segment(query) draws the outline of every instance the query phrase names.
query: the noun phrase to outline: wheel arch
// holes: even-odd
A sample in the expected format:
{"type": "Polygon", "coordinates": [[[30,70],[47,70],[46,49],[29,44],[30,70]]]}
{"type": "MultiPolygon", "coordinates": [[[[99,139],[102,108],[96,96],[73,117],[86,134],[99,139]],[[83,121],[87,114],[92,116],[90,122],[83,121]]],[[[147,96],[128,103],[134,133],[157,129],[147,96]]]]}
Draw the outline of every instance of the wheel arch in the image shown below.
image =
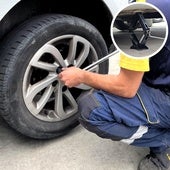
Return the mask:
{"type": "Polygon", "coordinates": [[[7,33],[8,33],[15,27],[21,23],[25,20],[30,18],[33,16],[49,13],[55,13],[66,14],[76,16],[84,19],[88,21],[94,25],[101,33],[107,43],[108,47],[109,47],[111,43],[110,32],[110,26],[112,19],[112,15],[109,9],[103,0],[93,0],[93,3],[89,0],[84,1],[74,0],[69,1],[65,0],[60,1],[62,0],[56,2],[56,0],[42,0],[44,1],[38,0],[15,0],[16,3],[2,19],[0,22],[0,39],[4,38],[7,33]]]}

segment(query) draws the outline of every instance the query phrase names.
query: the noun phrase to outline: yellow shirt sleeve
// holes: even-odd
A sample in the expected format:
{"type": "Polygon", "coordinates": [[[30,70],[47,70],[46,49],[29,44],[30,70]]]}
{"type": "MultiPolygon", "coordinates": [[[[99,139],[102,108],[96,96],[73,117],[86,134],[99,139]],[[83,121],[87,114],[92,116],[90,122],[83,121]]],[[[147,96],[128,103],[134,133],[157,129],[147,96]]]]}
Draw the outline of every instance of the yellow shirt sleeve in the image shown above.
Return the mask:
{"type": "MultiPolygon", "coordinates": [[[[128,57],[125,55],[121,53],[120,56],[120,67],[130,70],[136,71],[140,71],[145,72],[150,70],[149,64],[149,60],[148,58],[144,59],[132,58],[128,57]]],[[[136,2],[146,2],[146,0],[136,0],[136,2]]]]}
{"type": "Polygon", "coordinates": [[[121,53],[120,56],[120,63],[119,63],[121,68],[124,68],[130,70],[136,71],[140,71],[145,72],[150,70],[149,63],[149,59],[147,58],[143,59],[133,58],[128,57],[125,55],[121,53]]]}

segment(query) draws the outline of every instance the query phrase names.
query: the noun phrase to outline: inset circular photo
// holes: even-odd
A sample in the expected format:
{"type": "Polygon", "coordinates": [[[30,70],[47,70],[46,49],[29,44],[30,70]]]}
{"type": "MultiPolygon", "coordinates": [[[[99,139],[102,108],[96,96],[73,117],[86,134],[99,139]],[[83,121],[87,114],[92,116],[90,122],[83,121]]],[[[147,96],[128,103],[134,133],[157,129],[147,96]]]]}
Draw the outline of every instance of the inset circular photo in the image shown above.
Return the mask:
{"type": "Polygon", "coordinates": [[[111,25],[111,37],[114,44],[116,48],[126,55],[130,57],[141,58],[149,58],[153,56],[161,50],[165,44],[167,40],[168,34],[168,25],[166,19],[164,15],[158,8],[153,5],[149,3],[143,3],[135,2],[137,3],[132,3],[127,6],[124,8],[119,12],[117,14],[113,19],[111,25]]]}

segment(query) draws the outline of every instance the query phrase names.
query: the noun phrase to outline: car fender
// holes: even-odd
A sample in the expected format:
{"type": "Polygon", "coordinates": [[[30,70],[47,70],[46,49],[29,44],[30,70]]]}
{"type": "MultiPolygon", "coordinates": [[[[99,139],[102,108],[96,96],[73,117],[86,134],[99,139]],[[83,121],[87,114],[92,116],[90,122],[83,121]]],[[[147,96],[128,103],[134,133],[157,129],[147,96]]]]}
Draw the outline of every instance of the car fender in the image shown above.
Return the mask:
{"type": "Polygon", "coordinates": [[[0,8],[1,6],[0,11],[0,20],[2,20],[5,15],[10,11],[10,9],[14,7],[20,0],[0,0],[0,8]]]}
{"type": "Polygon", "coordinates": [[[129,0],[122,0],[118,2],[117,0],[103,0],[103,1],[106,5],[110,11],[110,13],[111,13],[113,17],[122,9],[126,6],[127,6],[127,5],[129,2],[129,0]]]}

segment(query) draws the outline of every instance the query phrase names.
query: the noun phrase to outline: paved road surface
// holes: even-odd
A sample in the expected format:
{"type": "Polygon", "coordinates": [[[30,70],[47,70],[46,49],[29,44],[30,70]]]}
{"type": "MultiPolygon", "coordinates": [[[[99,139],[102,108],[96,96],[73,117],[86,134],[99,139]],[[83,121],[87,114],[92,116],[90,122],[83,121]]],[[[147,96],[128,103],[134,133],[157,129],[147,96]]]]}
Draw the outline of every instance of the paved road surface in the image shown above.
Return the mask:
{"type": "MultiPolygon", "coordinates": [[[[80,125],[73,130],[68,134],[62,137],[50,140],[34,140],[23,136],[17,133],[7,126],[0,117],[0,170],[126,170],[136,170],[139,160],[146,154],[148,150],[143,148],[138,148],[133,146],[129,146],[125,144],[104,139],[102,139],[86,130],[80,125]]],[[[111,70],[108,72],[118,71],[118,67],[115,67],[115,59],[110,59],[111,63],[109,69],[111,70]]]]}
{"type": "Polygon", "coordinates": [[[3,170],[126,170],[136,170],[138,162],[147,151],[147,149],[139,148],[116,142],[110,140],[102,139],[95,135],[87,131],[79,125],[70,133],[65,136],[56,139],[44,141],[45,140],[33,140],[20,135],[13,131],[4,124],[1,120],[0,125],[0,137],[1,135],[0,144],[0,169],[3,170]]]}

